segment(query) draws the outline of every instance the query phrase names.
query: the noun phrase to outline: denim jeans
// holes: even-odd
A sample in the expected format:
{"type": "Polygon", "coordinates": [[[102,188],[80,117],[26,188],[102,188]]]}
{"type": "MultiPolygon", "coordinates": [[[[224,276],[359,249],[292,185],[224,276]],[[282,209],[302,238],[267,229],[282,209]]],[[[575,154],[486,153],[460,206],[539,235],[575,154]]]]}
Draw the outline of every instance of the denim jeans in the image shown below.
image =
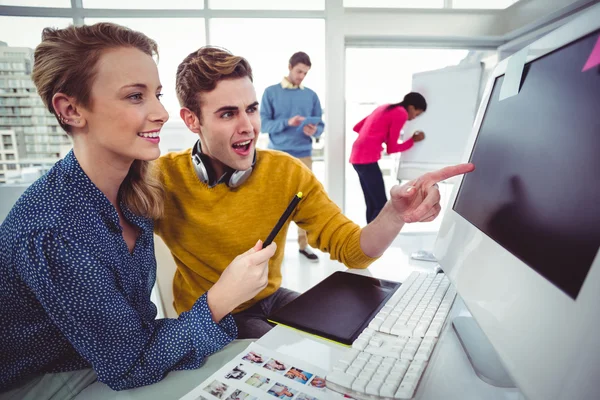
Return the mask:
{"type": "Polygon", "coordinates": [[[300,293],[284,288],[279,288],[276,292],[245,310],[232,315],[238,327],[238,339],[260,338],[270,330],[275,325],[267,321],[271,314],[290,302],[300,295],[300,293]]]}
{"type": "Polygon", "coordinates": [[[381,170],[377,163],[363,164],[353,164],[354,169],[358,172],[361,187],[362,187],[367,208],[366,213],[366,219],[368,224],[376,218],[387,202],[387,196],[384,182],[381,170]]]}

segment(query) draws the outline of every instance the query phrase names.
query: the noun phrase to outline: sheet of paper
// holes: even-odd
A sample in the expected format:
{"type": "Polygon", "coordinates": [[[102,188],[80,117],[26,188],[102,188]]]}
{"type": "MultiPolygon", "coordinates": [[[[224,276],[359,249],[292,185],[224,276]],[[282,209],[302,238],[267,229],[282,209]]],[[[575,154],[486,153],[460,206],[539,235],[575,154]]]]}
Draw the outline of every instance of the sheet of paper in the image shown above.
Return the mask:
{"type": "Polygon", "coordinates": [[[318,400],[343,399],[344,396],[325,387],[325,376],[327,371],[286,355],[265,348],[252,342],[248,348],[226,364],[214,374],[180,400],[252,400],[265,399],[318,400]]]}
{"type": "Polygon", "coordinates": [[[527,46],[514,54],[509,58],[504,78],[500,92],[499,99],[501,101],[516,95],[519,93],[523,71],[526,61],[529,49],[527,46]]]}
{"type": "Polygon", "coordinates": [[[596,66],[600,66],[600,35],[587,61],[582,70],[582,72],[584,72],[596,66]]]}

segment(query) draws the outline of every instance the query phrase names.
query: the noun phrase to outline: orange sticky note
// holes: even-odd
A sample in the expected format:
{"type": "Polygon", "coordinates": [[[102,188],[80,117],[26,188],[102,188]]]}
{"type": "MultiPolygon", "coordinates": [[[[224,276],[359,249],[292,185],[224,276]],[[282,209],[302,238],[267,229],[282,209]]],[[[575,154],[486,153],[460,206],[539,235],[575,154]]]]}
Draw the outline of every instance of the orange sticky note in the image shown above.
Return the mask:
{"type": "Polygon", "coordinates": [[[582,72],[584,72],[596,66],[600,65],[600,35],[587,61],[582,70],[582,72]]]}

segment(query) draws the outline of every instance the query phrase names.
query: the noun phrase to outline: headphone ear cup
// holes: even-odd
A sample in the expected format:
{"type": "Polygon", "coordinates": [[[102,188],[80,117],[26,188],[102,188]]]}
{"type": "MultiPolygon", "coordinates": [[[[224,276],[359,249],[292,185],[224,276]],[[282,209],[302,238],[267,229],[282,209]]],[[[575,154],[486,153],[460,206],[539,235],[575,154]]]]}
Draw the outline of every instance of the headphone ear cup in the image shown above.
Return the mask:
{"type": "Polygon", "coordinates": [[[208,173],[205,166],[202,162],[200,157],[196,153],[192,158],[195,171],[198,177],[202,183],[208,183],[209,180],[208,173]]]}
{"type": "Polygon", "coordinates": [[[243,184],[250,176],[252,172],[253,168],[254,167],[250,167],[249,169],[242,171],[235,171],[231,176],[227,185],[231,188],[236,188],[243,184]]]}

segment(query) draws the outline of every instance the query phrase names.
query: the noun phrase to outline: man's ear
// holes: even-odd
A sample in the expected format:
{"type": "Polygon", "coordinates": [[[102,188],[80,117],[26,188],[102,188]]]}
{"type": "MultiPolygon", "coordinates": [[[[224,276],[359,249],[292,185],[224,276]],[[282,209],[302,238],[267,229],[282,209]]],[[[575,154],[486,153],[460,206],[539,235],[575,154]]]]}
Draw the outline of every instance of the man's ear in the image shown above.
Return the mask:
{"type": "Polygon", "coordinates": [[[190,131],[199,134],[201,131],[200,121],[196,114],[184,106],[180,111],[180,116],[190,131]]]}
{"type": "Polygon", "coordinates": [[[291,72],[293,68],[294,67],[290,64],[288,64],[288,70],[291,72]]]}
{"type": "Polygon", "coordinates": [[[63,125],[67,125],[71,127],[78,128],[85,126],[86,122],[85,117],[82,115],[81,110],[78,109],[77,104],[74,98],[63,93],[60,92],[53,95],[52,100],[52,106],[56,114],[63,125]]]}

